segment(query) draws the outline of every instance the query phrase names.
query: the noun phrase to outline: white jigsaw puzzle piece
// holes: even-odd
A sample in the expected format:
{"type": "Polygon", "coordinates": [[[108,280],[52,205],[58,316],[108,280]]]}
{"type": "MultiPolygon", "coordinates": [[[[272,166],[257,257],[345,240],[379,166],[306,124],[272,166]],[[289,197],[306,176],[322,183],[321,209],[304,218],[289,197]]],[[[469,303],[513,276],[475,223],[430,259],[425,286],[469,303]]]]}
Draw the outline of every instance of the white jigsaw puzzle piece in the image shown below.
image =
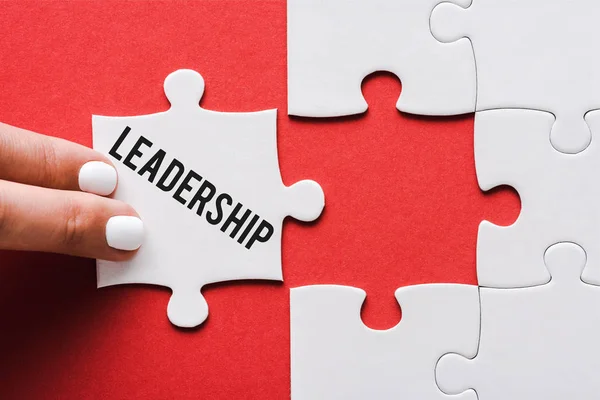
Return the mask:
{"type": "Polygon", "coordinates": [[[600,2],[593,0],[474,0],[468,9],[462,8],[464,1],[459,4],[443,3],[434,9],[431,19],[432,34],[442,42],[449,43],[467,36],[472,42],[477,69],[477,110],[516,108],[531,109],[551,112],[557,117],[550,136],[554,148],[565,153],[576,153],[586,148],[591,139],[590,131],[584,120],[584,116],[588,111],[600,108],[600,54],[595,51],[600,33],[600,2]]]}
{"type": "Polygon", "coordinates": [[[468,359],[456,354],[448,354],[441,358],[436,369],[436,377],[440,389],[446,393],[459,393],[468,389],[475,389],[480,400],[503,400],[558,399],[596,400],[600,391],[600,380],[596,379],[600,367],[600,348],[597,343],[600,332],[600,313],[594,312],[600,305],[600,287],[586,284],[579,278],[586,264],[586,254],[582,248],[572,243],[559,243],[549,248],[545,255],[546,262],[553,279],[546,285],[528,288],[512,289],[500,289],[484,288],[480,290],[482,313],[480,347],[476,358],[468,359]]]}
{"type": "Polygon", "coordinates": [[[204,90],[204,79],[193,70],[179,70],[169,75],[164,82],[165,93],[172,105],[168,111],[155,114],[130,117],[93,116],[93,140],[95,149],[108,155],[119,173],[119,184],[114,197],[132,205],[139,213],[145,225],[146,235],[144,243],[132,260],[124,262],[97,261],[98,287],[130,283],[143,283],[170,287],[173,293],[168,306],[168,317],[173,324],[183,327],[193,327],[202,323],[208,315],[208,306],[200,291],[203,285],[215,282],[245,279],[282,280],[281,241],[282,220],[289,215],[304,221],[312,221],[319,216],[324,206],[324,197],[321,187],[313,181],[301,181],[289,187],[283,186],[278,163],[276,136],[276,110],[245,113],[229,113],[204,110],[198,106],[204,90]]]}
{"type": "MultiPolygon", "coordinates": [[[[369,329],[361,321],[360,310],[366,296],[363,290],[351,287],[330,285],[308,286],[291,289],[291,376],[292,400],[337,399],[351,400],[376,399],[380,400],[393,399],[447,400],[449,397],[440,391],[435,381],[435,367],[440,357],[451,350],[472,358],[477,352],[480,320],[478,290],[477,286],[445,284],[431,284],[399,288],[394,295],[402,308],[402,319],[396,327],[383,331],[369,329]]],[[[452,398],[459,400],[473,400],[477,397],[473,391],[452,398]]]]}
{"type": "MultiPolygon", "coordinates": [[[[514,225],[501,227],[485,221],[480,224],[477,247],[477,271],[480,286],[500,288],[528,287],[548,283],[550,277],[543,260],[543,254],[549,246],[559,242],[573,242],[584,246],[591,266],[583,276],[586,281],[600,283],[600,210],[600,185],[596,184],[596,175],[600,168],[600,141],[594,139],[588,148],[579,154],[566,154],[556,151],[547,138],[554,120],[553,115],[546,112],[527,110],[492,110],[475,113],[475,162],[478,181],[482,190],[488,190],[501,185],[511,185],[520,194],[522,210],[514,225]]],[[[586,120],[600,132],[600,113],[590,113],[586,120]]]]}
{"type": "MultiPolygon", "coordinates": [[[[476,82],[475,67],[471,45],[467,39],[450,44],[442,44],[432,36],[429,23],[431,12],[441,0],[287,0],[288,42],[288,114],[311,117],[330,117],[357,114],[366,111],[367,104],[362,95],[361,84],[364,77],[373,72],[383,70],[396,74],[402,82],[402,93],[396,105],[399,110],[410,113],[428,115],[453,115],[473,112],[475,108],[476,82]]],[[[470,0],[459,0],[467,6],[470,0]]]]}

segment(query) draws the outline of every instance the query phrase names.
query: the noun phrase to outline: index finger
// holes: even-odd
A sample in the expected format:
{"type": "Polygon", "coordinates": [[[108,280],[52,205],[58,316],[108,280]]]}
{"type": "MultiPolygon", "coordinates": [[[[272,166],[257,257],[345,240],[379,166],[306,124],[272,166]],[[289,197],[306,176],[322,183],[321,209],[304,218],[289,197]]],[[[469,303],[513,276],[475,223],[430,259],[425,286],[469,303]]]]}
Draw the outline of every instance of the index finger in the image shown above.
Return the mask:
{"type": "Polygon", "coordinates": [[[36,186],[65,190],[80,190],[101,195],[110,195],[116,187],[117,181],[117,174],[111,162],[103,155],[87,147],[66,140],[37,133],[0,123],[0,180],[4,180],[36,186]]]}

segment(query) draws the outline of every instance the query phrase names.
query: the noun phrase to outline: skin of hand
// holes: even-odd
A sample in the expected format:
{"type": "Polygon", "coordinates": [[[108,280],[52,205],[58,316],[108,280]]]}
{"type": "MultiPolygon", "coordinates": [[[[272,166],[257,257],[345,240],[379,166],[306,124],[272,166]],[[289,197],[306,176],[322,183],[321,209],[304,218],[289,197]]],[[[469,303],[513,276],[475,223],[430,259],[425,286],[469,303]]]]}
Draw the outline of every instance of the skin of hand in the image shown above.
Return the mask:
{"type": "Polygon", "coordinates": [[[132,207],[122,202],[109,198],[117,187],[117,173],[111,162],[103,155],[89,148],[65,140],[36,133],[0,123],[0,249],[49,252],[114,261],[123,261],[132,257],[143,242],[144,227],[140,217],[132,207]]]}

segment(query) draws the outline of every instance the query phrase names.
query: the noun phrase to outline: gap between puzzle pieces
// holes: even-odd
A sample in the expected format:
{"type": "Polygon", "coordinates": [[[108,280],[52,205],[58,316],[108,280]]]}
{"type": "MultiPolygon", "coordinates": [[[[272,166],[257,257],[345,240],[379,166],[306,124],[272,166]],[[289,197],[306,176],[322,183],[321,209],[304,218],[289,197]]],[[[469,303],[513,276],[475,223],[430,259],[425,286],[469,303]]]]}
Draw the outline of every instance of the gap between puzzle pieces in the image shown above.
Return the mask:
{"type": "MultiPolygon", "coordinates": [[[[402,87],[397,77],[389,73],[377,73],[369,76],[363,83],[363,93],[371,107],[364,115],[341,118],[324,119],[292,118],[289,135],[307,139],[318,134],[322,148],[333,149],[331,157],[323,158],[318,165],[333,178],[321,181],[331,204],[340,204],[328,207],[316,226],[321,236],[334,246],[317,257],[317,262],[299,262],[290,256],[286,286],[293,287],[321,283],[360,287],[369,294],[361,310],[363,321],[371,328],[383,329],[395,325],[401,317],[400,307],[390,294],[398,287],[423,283],[450,282],[476,284],[476,245],[477,227],[485,216],[500,224],[510,224],[517,218],[520,206],[516,192],[506,187],[484,193],[477,187],[473,156],[473,120],[471,116],[443,118],[416,117],[398,112],[394,106],[402,87]],[[347,163],[348,146],[361,162],[358,169],[347,163]],[[368,198],[355,189],[357,182],[368,189],[368,198]],[[350,244],[355,250],[342,252],[350,244]],[[367,248],[378,249],[373,252],[358,250],[367,248]],[[351,267],[358,264],[362,266],[359,271],[351,267]],[[314,132],[315,123],[320,127],[314,132]]],[[[301,234],[292,222],[287,228],[292,235],[301,234]]],[[[314,150],[295,147],[288,152],[309,152],[314,150]]]]}

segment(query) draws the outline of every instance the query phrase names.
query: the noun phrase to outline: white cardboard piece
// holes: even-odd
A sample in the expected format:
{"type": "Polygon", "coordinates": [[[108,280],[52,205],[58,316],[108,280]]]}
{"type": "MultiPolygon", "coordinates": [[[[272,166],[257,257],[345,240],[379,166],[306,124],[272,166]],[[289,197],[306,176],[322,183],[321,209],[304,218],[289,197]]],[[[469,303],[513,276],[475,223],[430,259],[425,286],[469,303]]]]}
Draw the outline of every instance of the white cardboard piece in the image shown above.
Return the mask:
{"type": "MultiPolygon", "coordinates": [[[[396,105],[399,110],[413,114],[434,115],[455,115],[473,112],[475,108],[476,82],[475,67],[471,45],[467,39],[450,44],[442,44],[432,36],[429,23],[431,12],[441,0],[287,0],[288,42],[288,114],[311,117],[332,117],[363,113],[368,107],[362,95],[361,84],[364,77],[373,72],[383,70],[396,74],[402,82],[402,93],[396,105]]],[[[467,6],[470,0],[460,0],[467,6]]]]}
{"type": "Polygon", "coordinates": [[[582,248],[572,243],[560,243],[548,249],[544,257],[553,279],[548,284],[536,287],[515,289],[500,289],[482,288],[480,292],[482,313],[480,347],[476,358],[468,359],[456,354],[445,355],[437,365],[436,376],[439,387],[446,393],[460,393],[469,388],[475,389],[480,400],[525,400],[538,399],[557,400],[567,399],[590,400],[597,399],[600,392],[600,380],[596,379],[600,367],[600,348],[597,341],[600,336],[600,313],[595,312],[600,306],[600,287],[584,284],[579,277],[586,264],[586,255],[582,248]]]}
{"type": "Polygon", "coordinates": [[[551,133],[552,144],[557,150],[567,153],[576,153],[586,148],[591,139],[590,131],[584,120],[584,116],[588,111],[600,108],[600,54],[596,51],[597,39],[600,35],[600,2],[592,0],[473,0],[471,6],[465,9],[465,1],[452,0],[452,3],[443,3],[436,7],[431,17],[432,34],[442,42],[447,43],[468,37],[472,42],[477,70],[477,110],[516,108],[531,109],[551,112],[557,117],[551,133]]]}
{"type": "MultiPolygon", "coordinates": [[[[600,141],[594,140],[583,152],[576,154],[566,154],[556,151],[547,138],[554,121],[553,115],[546,112],[527,110],[492,110],[475,113],[475,161],[478,180],[482,190],[488,190],[501,185],[513,186],[520,195],[522,208],[519,216],[513,226],[501,227],[484,220],[480,225],[477,248],[477,270],[480,287],[513,288],[541,285],[548,282],[550,277],[543,260],[544,253],[548,247],[559,242],[575,242],[585,249],[591,268],[586,269],[582,278],[587,282],[600,284],[600,192],[596,176],[600,168],[600,141]]],[[[593,132],[600,132],[600,112],[591,112],[585,117],[593,132]]]]}
{"type": "Polygon", "coordinates": [[[324,197],[321,187],[313,181],[301,181],[287,188],[282,182],[278,164],[276,134],[276,110],[245,113],[227,113],[204,110],[198,106],[204,90],[204,80],[196,71],[180,70],[169,75],[164,82],[165,93],[172,105],[169,110],[155,114],[130,117],[113,117],[93,116],[93,140],[95,149],[108,155],[118,171],[119,185],[113,197],[133,205],[145,224],[146,235],[144,243],[131,261],[117,263],[97,260],[98,287],[131,283],[142,283],[166,286],[174,290],[168,306],[168,317],[173,324],[183,327],[193,327],[202,323],[208,315],[208,306],[200,291],[203,285],[215,282],[245,279],[282,280],[281,241],[282,220],[289,215],[303,221],[312,221],[319,216],[324,206],[324,197]]]}
{"type": "MultiPolygon", "coordinates": [[[[337,399],[351,400],[376,399],[380,400],[397,399],[443,400],[448,398],[438,387],[435,381],[435,366],[441,356],[452,350],[468,357],[475,356],[478,345],[480,315],[478,290],[477,286],[442,284],[430,284],[399,288],[394,295],[402,308],[402,319],[397,326],[385,331],[372,330],[361,322],[360,311],[366,292],[357,288],[331,285],[309,286],[291,289],[291,380],[292,400],[337,399]]],[[[473,392],[454,397],[459,400],[472,400],[477,399],[473,392]]]]}

